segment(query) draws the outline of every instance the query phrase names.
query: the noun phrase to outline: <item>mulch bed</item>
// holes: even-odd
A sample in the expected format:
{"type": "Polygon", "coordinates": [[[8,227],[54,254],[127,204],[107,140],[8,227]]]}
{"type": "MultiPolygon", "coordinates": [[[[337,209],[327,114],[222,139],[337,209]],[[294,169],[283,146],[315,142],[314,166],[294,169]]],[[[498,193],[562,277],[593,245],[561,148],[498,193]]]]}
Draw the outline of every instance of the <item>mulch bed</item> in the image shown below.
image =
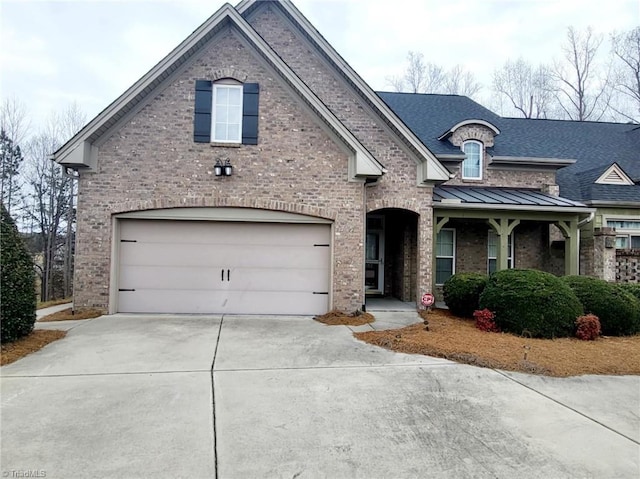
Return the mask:
{"type": "Polygon", "coordinates": [[[0,349],[0,367],[16,361],[27,355],[37,351],[52,342],[65,337],[66,332],[57,330],[34,330],[31,334],[11,343],[3,344],[0,349]]]}
{"type": "Polygon", "coordinates": [[[104,315],[100,310],[92,309],[83,310],[79,311],[75,311],[71,308],[69,308],[64,310],[45,316],[38,320],[38,322],[60,321],[73,320],[79,320],[95,318],[104,315]]]}
{"type": "Polygon", "coordinates": [[[640,375],[640,335],[625,337],[602,337],[594,341],[582,341],[574,338],[546,339],[531,339],[504,333],[491,333],[478,330],[473,320],[457,318],[445,310],[435,310],[430,313],[421,312],[422,316],[428,318],[429,330],[421,323],[394,330],[353,333],[357,339],[398,352],[421,354],[449,359],[458,362],[484,367],[561,377],[589,374],[628,375],[640,375]]]}
{"type": "Polygon", "coordinates": [[[338,310],[334,310],[322,315],[314,317],[315,320],[327,325],[336,325],[359,326],[374,322],[375,320],[374,316],[366,312],[357,311],[353,313],[345,313],[338,310]]]}

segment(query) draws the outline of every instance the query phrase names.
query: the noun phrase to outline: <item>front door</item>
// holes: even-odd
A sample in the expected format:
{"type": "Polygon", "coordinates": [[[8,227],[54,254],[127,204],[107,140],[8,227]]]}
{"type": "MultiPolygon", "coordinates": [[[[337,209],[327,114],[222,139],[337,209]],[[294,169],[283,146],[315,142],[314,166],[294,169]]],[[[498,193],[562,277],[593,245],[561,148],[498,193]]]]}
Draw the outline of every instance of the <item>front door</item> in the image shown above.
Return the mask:
{"type": "Polygon", "coordinates": [[[384,294],[384,218],[381,216],[368,216],[367,221],[366,246],[365,271],[365,290],[367,294],[384,294]]]}

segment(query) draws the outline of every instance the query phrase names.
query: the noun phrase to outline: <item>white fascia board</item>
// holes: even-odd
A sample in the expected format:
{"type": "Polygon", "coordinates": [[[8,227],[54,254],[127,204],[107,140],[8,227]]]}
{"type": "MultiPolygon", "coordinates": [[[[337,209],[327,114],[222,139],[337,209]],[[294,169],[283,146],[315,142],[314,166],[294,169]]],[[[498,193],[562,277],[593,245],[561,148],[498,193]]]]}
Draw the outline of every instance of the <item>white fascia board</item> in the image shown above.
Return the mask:
{"type": "Polygon", "coordinates": [[[442,140],[446,138],[458,129],[462,127],[467,125],[476,124],[484,126],[488,128],[493,131],[494,135],[500,135],[500,130],[496,126],[489,122],[484,120],[478,119],[468,119],[460,122],[453,126],[439,137],[438,136],[438,140],[442,140]]]}
{"type": "Polygon", "coordinates": [[[382,176],[385,170],[384,166],[379,162],[375,158],[366,148],[317,96],[290,68],[252,27],[234,9],[230,15],[243,35],[286,80],[313,109],[345,142],[355,153],[355,176],[382,176]]]}
{"type": "Polygon", "coordinates": [[[491,163],[503,164],[526,165],[555,166],[559,168],[568,166],[576,163],[577,159],[548,158],[528,157],[505,156],[491,156],[491,163]]]}
{"type": "MultiPolygon", "coordinates": [[[[356,154],[356,175],[373,176],[381,176],[385,169],[341,122],[290,69],[243,18],[229,4],[225,4],[213,15],[159,63],[155,66],[68,142],[54,154],[53,158],[60,163],[89,165],[92,160],[83,154],[80,162],[79,145],[88,143],[87,139],[130,101],[152,85],[155,80],[178,59],[192,48],[216,26],[227,18],[231,19],[237,28],[244,36],[288,81],[310,105],[338,134],[356,154]]],[[[84,145],[82,151],[86,153],[87,149],[84,145]]]]}
{"type": "Polygon", "coordinates": [[[140,95],[146,96],[144,92],[159,76],[179,58],[185,54],[215,27],[219,23],[234,10],[229,4],[225,4],[181,43],[119,97],[88,123],[85,127],[54,153],[53,159],[62,164],[70,151],[76,147],[79,142],[83,142],[95,133],[105,122],[116,114],[128,103],[140,95]]]}
{"type": "MultiPolygon", "coordinates": [[[[428,163],[427,168],[419,168],[418,173],[423,182],[438,182],[448,180],[451,174],[438,160],[435,156],[415,135],[366,83],[319,33],[297,9],[290,0],[281,0],[277,3],[303,28],[305,32],[320,48],[323,52],[374,107],[383,115],[386,122],[396,130],[421,157],[420,162],[428,163]]],[[[237,5],[238,12],[242,14],[256,2],[256,0],[244,0],[237,5]]]]}

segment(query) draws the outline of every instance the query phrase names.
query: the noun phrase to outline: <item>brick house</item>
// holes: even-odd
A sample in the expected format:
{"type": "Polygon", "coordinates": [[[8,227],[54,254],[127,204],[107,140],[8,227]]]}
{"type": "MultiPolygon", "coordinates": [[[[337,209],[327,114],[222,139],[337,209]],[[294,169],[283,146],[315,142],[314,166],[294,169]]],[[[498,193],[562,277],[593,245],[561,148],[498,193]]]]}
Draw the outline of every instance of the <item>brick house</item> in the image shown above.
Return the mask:
{"type": "MultiPolygon", "coordinates": [[[[554,220],[553,208],[548,208],[542,221],[532,221],[520,211],[512,212],[508,222],[520,220],[508,240],[508,267],[536,268],[559,274],[568,273],[575,274],[577,260],[580,274],[595,276],[611,281],[640,282],[640,160],[640,126],[633,124],[514,118],[501,117],[468,98],[452,95],[423,95],[380,93],[380,95],[444,165],[454,172],[454,178],[436,187],[434,193],[434,210],[437,217],[450,217],[451,206],[442,203],[451,198],[460,198],[462,210],[478,200],[468,196],[479,197],[486,208],[494,202],[484,195],[497,193],[501,202],[508,190],[487,190],[487,185],[527,188],[529,201],[538,195],[531,188],[562,196],[557,198],[558,205],[568,200],[589,206],[590,215],[579,218],[575,238],[570,222],[554,220]],[[465,157],[460,153],[466,141],[482,143],[480,158],[483,170],[477,179],[468,177],[459,167],[465,157]],[[580,259],[568,248],[570,241],[579,241],[580,259]],[[564,271],[559,261],[563,256],[566,264],[564,271]],[[482,188],[473,187],[477,181],[482,188]]],[[[475,228],[467,211],[443,223],[458,241],[453,268],[458,271],[490,272],[495,269],[495,225],[487,234],[486,215],[476,213],[482,220],[475,228]]]]}
{"type": "Polygon", "coordinates": [[[502,130],[500,117],[461,96],[375,94],[289,1],[244,0],[235,7],[226,4],[158,64],[55,153],[55,161],[78,172],[78,212],[74,303],[80,308],[95,307],[111,312],[314,314],[337,308],[349,311],[363,308],[369,295],[389,295],[405,301],[417,301],[421,293],[434,290],[455,271],[489,271],[511,267],[532,267],[564,274],[579,273],[579,229],[592,219],[595,209],[560,195],[555,172],[576,162],[573,158],[516,154],[500,141],[515,138],[502,130]],[[422,105],[423,98],[445,98],[438,104],[422,105]]]}

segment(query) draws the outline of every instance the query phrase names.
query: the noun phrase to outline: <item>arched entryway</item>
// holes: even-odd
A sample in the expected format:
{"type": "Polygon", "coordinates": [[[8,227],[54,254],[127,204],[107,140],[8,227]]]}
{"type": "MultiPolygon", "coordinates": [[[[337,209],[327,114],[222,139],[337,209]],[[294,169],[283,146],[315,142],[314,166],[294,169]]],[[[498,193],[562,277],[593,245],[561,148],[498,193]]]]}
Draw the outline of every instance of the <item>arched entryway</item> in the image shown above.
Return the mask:
{"type": "Polygon", "coordinates": [[[418,221],[419,215],[411,211],[393,208],[387,208],[373,211],[367,214],[365,258],[365,291],[367,298],[393,298],[406,302],[415,302],[417,293],[418,241],[418,221]]]}

